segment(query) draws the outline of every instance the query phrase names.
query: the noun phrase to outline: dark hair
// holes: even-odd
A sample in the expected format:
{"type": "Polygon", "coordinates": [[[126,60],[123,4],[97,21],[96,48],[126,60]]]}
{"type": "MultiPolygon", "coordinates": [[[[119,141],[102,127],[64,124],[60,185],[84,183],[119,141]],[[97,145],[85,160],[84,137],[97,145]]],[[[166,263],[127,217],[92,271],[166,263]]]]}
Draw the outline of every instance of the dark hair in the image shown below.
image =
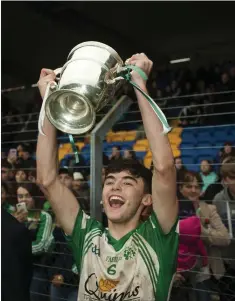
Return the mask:
{"type": "Polygon", "coordinates": [[[114,145],[113,148],[115,148],[120,151],[121,149],[122,148],[118,145],[114,145]]]}
{"type": "Polygon", "coordinates": [[[16,188],[16,193],[17,195],[17,191],[20,187],[26,189],[30,194],[33,199],[34,199],[35,203],[35,208],[38,209],[42,209],[45,199],[44,195],[36,184],[32,183],[19,183],[16,188]]]}
{"type": "Polygon", "coordinates": [[[224,178],[228,177],[232,179],[235,179],[235,157],[231,156],[229,157],[228,157],[223,161],[220,171],[221,177],[224,178]]]}
{"type": "Polygon", "coordinates": [[[200,187],[202,187],[203,183],[201,175],[199,173],[192,171],[184,171],[181,176],[179,185],[182,187],[184,185],[190,183],[195,179],[196,179],[200,187]]]}
{"type": "Polygon", "coordinates": [[[23,171],[26,175],[27,179],[28,178],[29,170],[28,170],[26,165],[22,163],[23,164],[17,164],[17,165],[14,171],[15,171],[15,175],[18,171],[23,171]]]}
{"type": "Polygon", "coordinates": [[[13,165],[6,160],[8,159],[3,159],[1,162],[1,168],[4,168],[13,169],[13,165]]]}
{"type": "Polygon", "coordinates": [[[32,147],[28,144],[21,144],[22,146],[23,151],[22,149],[23,152],[28,152],[30,155],[32,152],[32,147]]]}
{"type": "Polygon", "coordinates": [[[152,172],[136,160],[130,159],[123,159],[121,160],[115,161],[110,164],[105,170],[105,177],[106,177],[111,173],[118,173],[123,171],[127,171],[128,172],[133,176],[137,178],[142,178],[144,182],[144,192],[146,193],[150,193],[151,195],[152,177],[152,172]]]}
{"type": "Polygon", "coordinates": [[[64,174],[66,174],[70,176],[71,177],[72,177],[71,172],[69,168],[63,167],[64,168],[60,168],[58,173],[59,175],[64,174]]]}
{"type": "Polygon", "coordinates": [[[9,195],[9,189],[7,183],[1,182],[1,185],[4,189],[7,195],[8,193],[9,195]]]}
{"type": "Polygon", "coordinates": [[[224,144],[224,146],[228,146],[226,145],[230,146],[233,146],[232,142],[228,141],[227,140],[224,144]]]}
{"type": "Polygon", "coordinates": [[[129,152],[131,155],[131,159],[137,160],[136,154],[134,150],[131,148],[126,148],[125,150],[129,151],[129,152]]]}

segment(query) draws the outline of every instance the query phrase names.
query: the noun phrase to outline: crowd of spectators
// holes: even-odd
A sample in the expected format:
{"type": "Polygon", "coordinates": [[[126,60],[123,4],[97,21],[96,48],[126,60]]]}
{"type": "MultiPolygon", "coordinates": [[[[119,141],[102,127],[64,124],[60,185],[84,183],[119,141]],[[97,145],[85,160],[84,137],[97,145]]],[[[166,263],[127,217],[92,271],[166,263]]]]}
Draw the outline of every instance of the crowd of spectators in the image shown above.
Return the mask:
{"type": "MultiPolygon", "coordinates": [[[[177,181],[179,206],[180,230],[180,242],[178,264],[178,271],[176,275],[171,300],[176,301],[202,300],[210,301],[214,290],[221,301],[232,301],[231,296],[235,294],[234,288],[235,264],[235,251],[234,240],[230,238],[235,235],[235,150],[229,141],[218,154],[217,163],[202,159],[199,173],[192,172],[188,167],[184,166],[180,157],[175,158],[175,164],[177,172],[177,181]],[[222,164],[219,170],[214,168],[213,163],[222,164]]],[[[76,300],[79,277],[71,252],[66,242],[63,232],[54,215],[46,196],[36,183],[35,144],[20,143],[16,148],[12,148],[2,151],[1,173],[2,177],[2,207],[19,221],[27,227],[31,236],[34,267],[31,285],[31,301],[57,301],[61,299],[72,301],[76,300]],[[17,204],[26,204],[23,207],[17,204]]],[[[155,74],[150,82],[150,92],[157,102],[165,111],[168,117],[179,116],[180,126],[208,124],[234,123],[234,115],[220,115],[215,121],[210,114],[234,111],[234,92],[223,95],[209,95],[193,97],[185,97],[186,95],[218,92],[235,90],[235,68],[233,64],[221,66],[215,66],[207,70],[202,68],[194,74],[187,70],[175,72],[166,71],[155,74]],[[233,102],[228,104],[211,106],[210,103],[217,104],[222,102],[233,102]],[[169,101],[164,97],[176,97],[169,101]],[[177,106],[180,108],[170,109],[177,106]]],[[[61,160],[59,172],[60,181],[74,193],[82,209],[89,215],[90,209],[90,175],[89,169],[80,153],[78,164],[73,156],[61,160]]],[[[137,159],[135,153],[131,148],[123,150],[118,146],[114,146],[110,158],[103,154],[103,172],[102,177],[104,181],[104,169],[106,165],[116,160],[137,159]]],[[[13,116],[6,119],[6,127],[12,127],[13,116]]],[[[103,222],[107,227],[107,221],[103,213],[103,222]]],[[[22,136],[25,128],[23,127],[22,136]]]]}
{"type": "MultiPolygon", "coordinates": [[[[203,159],[200,166],[200,173],[196,173],[189,170],[183,165],[180,157],[175,158],[175,163],[177,174],[180,227],[181,237],[179,251],[178,270],[172,295],[172,301],[181,300],[191,300],[193,293],[196,299],[211,300],[210,291],[216,291],[221,300],[230,300],[226,295],[231,295],[234,291],[228,280],[234,272],[234,262],[230,262],[223,258],[226,249],[231,247],[231,235],[235,236],[235,224],[229,225],[229,215],[231,221],[235,221],[235,163],[234,150],[231,145],[225,145],[218,155],[218,162],[222,164],[219,172],[213,171],[213,163],[203,159]],[[185,290],[185,288],[194,286],[195,290],[185,290]]],[[[79,276],[76,271],[71,252],[68,247],[62,230],[56,220],[49,203],[40,188],[36,184],[35,163],[29,145],[20,144],[16,150],[10,149],[5,159],[2,159],[2,207],[15,217],[20,223],[24,223],[31,233],[34,268],[31,286],[31,300],[49,300],[47,296],[53,301],[62,298],[75,301],[79,276]],[[26,207],[23,211],[16,205],[25,203],[26,207]]],[[[70,189],[76,196],[83,210],[89,214],[90,209],[89,192],[89,171],[84,172],[83,167],[69,165],[65,166],[63,161],[63,166],[59,170],[60,181],[70,189]]],[[[105,163],[121,160],[136,159],[134,150],[128,149],[121,152],[120,147],[114,146],[110,156],[105,158],[105,163]]],[[[107,227],[107,221],[104,214],[103,222],[107,227]]]]}

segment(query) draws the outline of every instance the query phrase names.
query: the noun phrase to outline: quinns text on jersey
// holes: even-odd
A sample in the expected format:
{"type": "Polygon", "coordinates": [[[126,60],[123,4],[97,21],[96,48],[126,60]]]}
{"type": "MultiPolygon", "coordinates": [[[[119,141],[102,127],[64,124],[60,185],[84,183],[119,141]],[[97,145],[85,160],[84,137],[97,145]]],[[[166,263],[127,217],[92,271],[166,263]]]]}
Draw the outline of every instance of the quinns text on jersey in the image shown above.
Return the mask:
{"type": "Polygon", "coordinates": [[[85,283],[85,290],[86,294],[84,294],[84,301],[102,300],[107,301],[140,301],[139,292],[139,286],[137,286],[131,291],[121,292],[121,293],[116,291],[115,287],[118,285],[119,281],[110,280],[106,279],[100,279],[99,283],[98,280],[94,272],[93,274],[89,275],[89,276],[85,283]]]}

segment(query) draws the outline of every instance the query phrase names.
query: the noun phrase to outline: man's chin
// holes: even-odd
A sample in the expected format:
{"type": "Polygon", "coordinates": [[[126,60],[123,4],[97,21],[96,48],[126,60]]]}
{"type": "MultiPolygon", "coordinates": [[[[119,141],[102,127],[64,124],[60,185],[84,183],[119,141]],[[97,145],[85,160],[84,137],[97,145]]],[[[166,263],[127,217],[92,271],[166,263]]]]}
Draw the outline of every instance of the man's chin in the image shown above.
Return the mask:
{"type": "Polygon", "coordinates": [[[121,222],[123,218],[123,214],[122,214],[121,210],[116,210],[112,212],[108,211],[110,212],[106,212],[106,213],[108,220],[110,220],[112,222],[121,222]]]}

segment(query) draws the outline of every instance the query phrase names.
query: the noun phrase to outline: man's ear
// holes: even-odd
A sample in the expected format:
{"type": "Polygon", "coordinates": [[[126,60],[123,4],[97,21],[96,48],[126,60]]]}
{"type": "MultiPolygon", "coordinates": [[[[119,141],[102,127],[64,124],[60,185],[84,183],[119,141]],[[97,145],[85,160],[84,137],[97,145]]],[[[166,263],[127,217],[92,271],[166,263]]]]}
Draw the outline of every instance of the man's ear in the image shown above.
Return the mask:
{"type": "Polygon", "coordinates": [[[142,204],[145,206],[151,206],[152,204],[152,195],[150,194],[145,194],[142,200],[142,204]]]}
{"type": "Polygon", "coordinates": [[[140,217],[143,222],[147,220],[151,214],[152,210],[152,195],[148,194],[146,195],[145,195],[142,201],[142,205],[144,206],[142,211],[141,213],[141,217],[140,217]]]}

